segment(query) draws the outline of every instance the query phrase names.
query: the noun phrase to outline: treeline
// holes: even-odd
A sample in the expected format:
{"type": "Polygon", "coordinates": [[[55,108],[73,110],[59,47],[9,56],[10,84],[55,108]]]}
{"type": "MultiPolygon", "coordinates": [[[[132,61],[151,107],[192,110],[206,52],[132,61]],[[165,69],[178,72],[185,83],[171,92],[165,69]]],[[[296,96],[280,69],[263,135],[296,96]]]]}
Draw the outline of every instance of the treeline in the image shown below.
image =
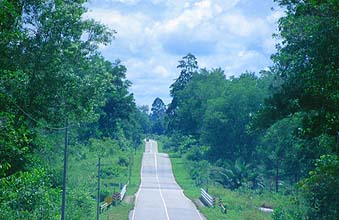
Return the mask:
{"type": "MultiPolygon", "coordinates": [[[[89,156],[96,158],[102,148],[108,148],[117,153],[132,149],[140,144],[145,122],[147,115],[137,108],[132,94],[128,92],[130,82],[125,78],[126,68],[118,61],[112,63],[104,59],[98,50],[99,46],[109,44],[114,37],[115,32],[93,20],[84,19],[86,0],[72,1],[45,0],[15,1],[5,0],[0,2],[0,146],[0,219],[60,219],[62,175],[62,161],[65,127],[69,128],[70,157],[75,155],[79,162],[89,156]],[[83,153],[87,151],[92,154],[83,153]]],[[[84,189],[70,188],[69,207],[75,207],[68,214],[69,219],[92,219],[88,214],[94,211],[82,205],[89,201],[93,203],[96,198],[94,189],[84,189]],[[75,213],[83,213],[82,217],[76,217],[75,213]]],[[[128,154],[122,152],[121,167],[127,166],[128,154]]],[[[86,165],[96,167],[95,159],[93,164],[86,165]]]]}
{"type": "MultiPolygon", "coordinates": [[[[257,74],[246,72],[237,77],[226,78],[222,69],[199,69],[196,57],[190,53],[179,62],[180,75],[170,88],[172,100],[166,109],[161,111],[158,117],[153,117],[154,129],[159,134],[165,132],[169,138],[163,140],[166,147],[185,157],[193,179],[202,186],[212,182],[231,189],[248,188],[258,191],[267,190],[295,195],[295,199],[286,207],[275,207],[274,219],[317,219],[336,220],[339,215],[339,166],[338,162],[339,146],[339,119],[338,115],[339,103],[339,29],[338,24],[339,2],[331,0],[325,1],[277,1],[287,12],[279,21],[279,32],[275,35],[281,43],[277,44],[277,53],[272,56],[273,64],[270,68],[257,74]],[[160,123],[162,129],[156,129],[160,123]]],[[[153,107],[159,106],[160,100],[155,100],[153,107]]]]}

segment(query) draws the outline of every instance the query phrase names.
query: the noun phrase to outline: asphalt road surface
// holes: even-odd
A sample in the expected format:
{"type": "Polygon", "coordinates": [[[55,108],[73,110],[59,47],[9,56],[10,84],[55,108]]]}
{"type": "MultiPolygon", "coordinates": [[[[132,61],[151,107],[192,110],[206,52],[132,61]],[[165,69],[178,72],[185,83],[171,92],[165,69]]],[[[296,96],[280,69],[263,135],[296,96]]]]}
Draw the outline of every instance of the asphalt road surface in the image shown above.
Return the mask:
{"type": "Polygon", "coordinates": [[[145,152],[143,156],[141,172],[141,184],[139,190],[136,195],[135,208],[130,215],[130,220],[202,220],[204,219],[195,206],[184,194],[182,190],[176,182],[172,172],[171,162],[170,161],[167,154],[158,153],[157,142],[151,140],[146,141],[145,152]]]}

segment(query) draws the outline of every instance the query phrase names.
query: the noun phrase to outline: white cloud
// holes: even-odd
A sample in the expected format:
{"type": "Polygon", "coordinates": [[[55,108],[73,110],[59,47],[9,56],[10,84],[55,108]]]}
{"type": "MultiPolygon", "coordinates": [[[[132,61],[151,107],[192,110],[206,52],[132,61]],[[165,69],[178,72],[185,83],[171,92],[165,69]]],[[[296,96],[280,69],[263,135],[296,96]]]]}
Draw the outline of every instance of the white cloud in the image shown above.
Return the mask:
{"type": "Polygon", "coordinates": [[[141,13],[131,14],[122,14],[121,12],[110,9],[95,8],[91,10],[87,13],[87,16],[101,22],[114,29],[118,31],[118,38],[135,38],[137,34],[142,33],[146,25],[152,22],[146,15],[141,13]]]}
{"type": "Polygon", "coordinates": [[[134,5],[140,2],[140,0],[104,0],[107,2],[116,3],[129,4],[134,5]]]}
{"type": "Polygon", "coordinates": [[[154,69],[154,73],[163,77],[167,77],[171,74],[169,72],[165,67],[161,65],[157,65],[154,69]]]}
{"type": "Polygon", "coordinates": [[[169,33],[174,32],[183,28],[193,29],[206,20],[210,19],[211,18],[213,14],[211,10],[211,2],[209,1],[201,1],[194,4],[193,7],[185,9],[181,14],[177,16],[162,23],[158,23],[158,28],[162,31],[166,33],[169,33]]]}
{"type": "Polygon", "coordinates": [[[256,71],[266,68],[270,63],[269,55],[274,52],[275,41],[270,36],[276,29],[276,22],[283,15],[283,11],[270,11],[271,0],[263,0],[255,4],[251,1],[245,0],[189,0],[185,1],[179,0],[92,0],[87,17],[100,21],[118,32],[111,46],[102,48],[103,53],[108,59],[113,60],[119,57],[128,69],[127,78],[133,82],[131,90],[135,95],[138,104],[151,104],[155,97],[159,97],[169,102],[169,87],[178,76],[177,61],[189,52],[193,52],[198,58],[200,67],[214,68],[219,67],[225,69],[225,74],[237,75],[247,70],[256,71]],[[266,13],[252,13],[258,9],[262,10],[266,13]]]}
{"type": "Polygon", "coordinates": [[[280,9],[281,10],[274,10],[273,13],[270,14],[267,18],[268,22],[272,23],[276,23],[279,19],[285,15],[285,12],[284,11],[280,9]]]}

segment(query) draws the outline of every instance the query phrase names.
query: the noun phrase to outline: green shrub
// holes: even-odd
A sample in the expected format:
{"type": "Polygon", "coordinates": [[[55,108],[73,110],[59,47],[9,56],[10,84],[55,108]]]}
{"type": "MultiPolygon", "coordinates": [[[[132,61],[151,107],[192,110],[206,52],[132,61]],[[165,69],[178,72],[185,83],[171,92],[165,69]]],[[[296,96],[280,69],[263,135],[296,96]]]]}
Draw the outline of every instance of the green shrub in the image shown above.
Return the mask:
{"type": "Polygon", "coordinates": [[[309,207],[307,211],[307,216],[312,220],[337,220],[339,216],[339,164],[337,155],[323,155],[316,162],[316,166],[315,170],[310,172],[310,176],[302,181],[300,184],[309,207]]]}
{"type": "Polygon", "coordinates": [[[33,219],[31,220],[40,219],[59,219],[60,193],[60,189],[52,187],[52,184],[44,169],[34,169],[26,172],[19,172],[6,178],[2,178],[0,181],[0,219],[33,219]]]}

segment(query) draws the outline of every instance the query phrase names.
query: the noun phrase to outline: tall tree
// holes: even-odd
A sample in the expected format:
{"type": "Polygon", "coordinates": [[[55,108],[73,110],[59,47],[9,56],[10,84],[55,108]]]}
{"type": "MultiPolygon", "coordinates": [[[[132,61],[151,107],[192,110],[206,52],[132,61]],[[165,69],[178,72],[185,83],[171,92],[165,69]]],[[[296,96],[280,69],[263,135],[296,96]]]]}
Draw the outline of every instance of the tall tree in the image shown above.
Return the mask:
{"type": "Polygon", "coordinates": [[[198,139],[199,139],[202,127],[204,115],[209,103],[208,104],[208,100],[219,97],[224,92],[225,88],[225,77],[224,72],[220,69],[214,69],[210,70],[202,69],[196,74],[192,77],[191,81],[187,84],[185,88],[177,93],[177,102],[178,108],[176,112],[175,118],[177,125],[175,128],[177,132],[183,135],[192,135],[198,139]]]}
{"type": "MultiPolygon", "coordinates": [[[[18,106],[37,121],[31,121],[32,125],[40,120],[59,125],[65,115],[76,120],[89,115],[97,101],[102,101],[103,88],[108,87],[109,74],[101,69],[102,59],[96,50],[101,43],[106,44],[110,42],[113,32],[108,31],[105,27],[92,20],[81,19],[86,10],[83,5],[84,1],[20,1],[21,10],[17,20],[17,30],[21,32],[24,37],[13,45],[13,39],[1,45],[8,56],[1,60],[1,76],[5,78],[2,82],[5,96],[9,101],[9,105],[0,107],[6,108],[18,109],[18,106]],[[6,80],[6,75],[15,80],[6,80]],[[7,74],[16,72],[9,76],[7,74]],[[16,87],[16,83],[21,86],[16,87]]],[[[5,3],[10,1],[5,1],[2,7],[8,7],[5,3]]]]}
{"type": "Polygon", "coordinates": [[[141,127],[144,135],[150,132],[151,126],[151,120],[150,122],[148,111],[149,113],[149,106],[147,105],[142,105],[144,106],[139,106],[138,109],[137,119],[138,123],[141,127]]]}
{"type": "MultiPolygon", "coordinates": [[[[1,1],[0,6],[1,25],[1,31],[0,50],[5,52],[0,54],[0,90],[0,108],[2,120],[9,121],[15,127],[30,127],[29,131],[22,131],[29,140],[34,139],[34,128],[39,126],[48,127],[63,127],[66,117],[73,121],[77,121],[88,118],[93,119],[93,107],[103,102],[102,89],[109,87],[109,81],[110,77],[106,70],[102,68],[103,59],[97,52],[98,45],[109,43],[114,32],[109,31],[103,26],[92,20],[81,19],[86,10],[83,5],[84,1],[1,1]]],[[[26,151],[32,151],[34,146],[31,140],[29,145],[25,147],[26,151]]],[[[7,162],[11,163],[15,158],[6,158],[7,162]]],[[[28,143],[26,140],[20,143],[28,143]]]]}
{"type": "Polygon", "coordinates": [[[267,118],[272,118],[277,120],[295,112],[306,112],[304,123],[304,131],[306,136],[313,137],[325,133],[331,135],[335,135],[339,129],[339,119],[337,116],[337,110],[339,106],[337,95],[339,88],[339,28],[337,24],[339,9],[339,5],[338,1],[293,1],[277,0],[279,4],[287,8],[287,12],[286,16],[280,19],[279,24],[280,33],[278,36],[282,42],[278,47],[278,51],[273,57],[274,65],[273,70],[276,74],[277,79],[282,83],[277,84],[274,95],[267,102],[267,107],[262,114],[267,114],[267,118]]]}
{"type": "MultiPolygon", "coordinates": [[[[338,181],[338,174],[331,171],[325,172],[323,178],[321,173],[327,167],[332,170],[338,162],[337,158],[334,154],[339,154],[335,141],[339,130],[339,119],[338,115],[339,101],[338,97],[339,85],[339,28],[338,24],[339,6],[339,0],[326,0],[322,1],[314,0],[303,1],[299,0],[275,0],[286,9],[286,15],[279,20],[279,32],[278,36],[282,42],[277,46],[278,52],[272,56],[274,63],[273,70],[277,80],[273,95],[266,101],[265,108],[261,110],[261,118],[268,126],[283,118],[292,116],[296,114],[302,116],[302,126],[300,126],[298,134],[305,142],[302,146],[306,164],[312,164],[321,157],[307,182],[302,189],[306,193],[309,207],[307,214],[307,219],[333,219],[332,214],[337,214],[337,207],[332,206],[326,207],[322,204],[332,203],[331,198],[325,193],[331,188],[332,192],[339,192],[338,186],[332,188],[332,184],[338,181]],[[322,186],[318,188],[318,181],[320,177],[323,181],[322,186]],[[323,154],[333,154],[327,157],[323,154]],[[317,190],[325,190],[322,192],[317,190]]],[[[310,165],[307,171],[314,169],[314,165],[310,165]]]]}
{"type": "Polygon", "coordinates": [[[152,132],[158,134],[163,134],[164,132],[164,121],[166,110],[166,106],[162,100],[158,97],[153,101],[151,110],[150,119],[152,123],[152,132]]]}
{"type": "Polygon", "coordinates": [[[221,95],[212,99],[208,100],[208,106],[204,115],[203,124],[201,131],[201,136],[202,142],[210,146],[209,155],[211,159],[215,160],[220,159],[235,160],[239,157],[241,157],[247,162],[251,161],[255,150],[256,138],[256,134],[248,132],[248,128],[251,122],[253,116],[260,107],[264,99],[267,95],[267,89],[260,84],[260,79],[252,73],[246,73],[238,77],[225,81],[225,87],[221,95]]]}
{"type": "Polygon", "coordinates": [[[260,144],[257,147],[258,158],[261,158],[261,162],[266,169],[265,174],[268,180],[274,180],[275,190],[277,193],[279,189],[279,182],[283,180],[290,180],[291,183],[296,183],[305,173],[305,166],[302,162],[302,142],[295,134],[297,133],[301,123],[301,115],[295,115],[285,118],[277,122],[270,127],[261,138],[260,144]]]}
{"type": "Polygon", "coordinates": [[[42,164],[43,158],[37,152],[45,146],[39,142],[37,135],[51,130],[60,129],[65,126],[65,117],[72,122],[87,121],[94,121],[98,118],[95,109],[105,101],[105,90],[119,86],[110,82],[121,76],[113,76],[107,67],[107,63],[97,50],[100,44],[106,44],[110,42],[114,33],[95,21],[84,19],[83,15],[87,11],[84,6],[85,0],[70,1],[48,0],[13,1],[5,0],[0,2],[0,127],[1,131],[0,188],[2,195],[0,199],[1,219],[53,219],[58,218],[59,186],[52,183],[51,176],[42,164]]]}
{"type": "Polygon", "coordinates": [[[172,100],[168,107],[166,112],[168,116],[167,123],[167,128],[169,132],[174,129],[177,123],[175,120],[175,117],[176,111],[178,107],[178,92],[179,92],[184,89],[198,69],[198,63],[196,58],[193,54],[189,53],[179,61],[179,65],[176,67],[181,70],[179,76],[175,81],[170,87],[170,95],[172,96],[172,100]]]}
{"type": "Polygon", "coordinates": [[[177,68],[181,69],[179,77],[176,80],[170,87],[170,93],[173,98],[177,92],[185,88],[185,87],[191,79],[192,78],[194,73],[198,70],[198,63],[196,58],[193,54],[189,53],[187,55],[182,58],[183,59],[179,61],[179,66],[178,64],[177,68]]]}
{"type": "Polygon", "coordinates": [[[118,124],[123,120],[129,120],[132,113],[136,107],[134,101],[133,95],[129,93],[128,89],[131,83],[125,79],[125,75],[127,70],[125,66],[124,67],[118,59],[113,65],[108,62],[106,63],[108,70],[111,74],[111,85],[113,86],[107,88],[105,92],[105,104],[101,108],[99,122],[99,128],[103,136],[110,137],[114,137],[117,130],[118,124]]]}

